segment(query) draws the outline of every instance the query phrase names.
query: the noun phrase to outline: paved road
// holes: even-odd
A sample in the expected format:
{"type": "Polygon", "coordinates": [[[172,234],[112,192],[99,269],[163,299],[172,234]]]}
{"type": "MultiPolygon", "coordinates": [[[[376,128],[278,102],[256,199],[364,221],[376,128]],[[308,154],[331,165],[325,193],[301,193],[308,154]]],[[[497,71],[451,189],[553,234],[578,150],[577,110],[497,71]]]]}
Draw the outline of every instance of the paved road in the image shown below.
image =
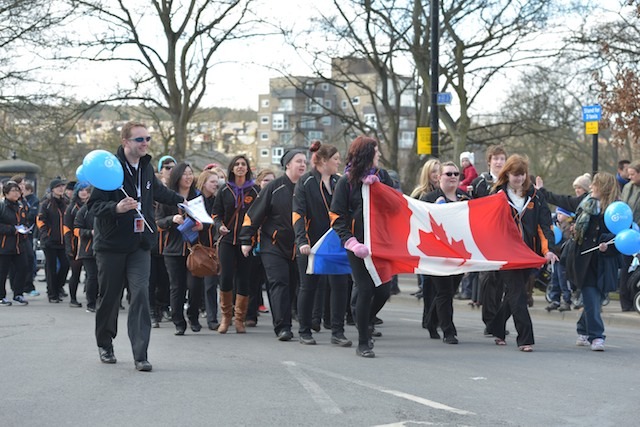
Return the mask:
{"type": "MultiPolygon", "coordinates": [[[[48,304],[43,296],[33,299],[29,306],[0,308],[0,358],[3,368],[0,384],[0,426],[83,425],[106,426],[189,425],[238,426],[341,426],[426,425],[463,426],[637,425],[638,368],[637,361],[640,348],[640,324],[635,317],[607,324],[607,352],[599,353],[574,346],[575,328],[571,314],[547,313],[540,308],[532,310],[537,343],[533,354],[518,353],[512,337],[506,347],[496,347],[490,339],[483,337],[479,313],[462,302],[456,303],[455,319],[461,344],[454,346],[430,339],[420,325],[421,305],[407,294],[416,287],[410,278],[401,279],[403,293],[391,299],[381,314],[383,337],[376,341],[376,359],[356,358],[355,350],[331,347],[327,330],[316,335],[318,346],[277,342],[271,329],[269,315],[261,315],[258,327],[250,329],[247,335],[228,334],[224,336],[208,331],[176,338],[168,322],[153,330],[149,355],[155,369],[149,374],[134,371],[126,330],[126,311],[122,313],[115,349],[119,362],[115,365],[100,364],[93,336],[93,315],[63,304],[48,304]]],[[[355,340],[356,328],[349,326],[346,335],[355,340]]]]}

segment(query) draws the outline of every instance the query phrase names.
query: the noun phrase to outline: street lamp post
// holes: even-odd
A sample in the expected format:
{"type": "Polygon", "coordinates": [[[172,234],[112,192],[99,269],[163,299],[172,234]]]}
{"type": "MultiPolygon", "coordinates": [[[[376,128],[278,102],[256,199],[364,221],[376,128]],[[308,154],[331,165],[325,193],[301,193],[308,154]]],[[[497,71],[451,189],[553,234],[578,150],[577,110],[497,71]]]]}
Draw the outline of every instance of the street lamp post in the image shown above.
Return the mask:
{"type": "Polygon", "coordinates": [[[439,89],[439,4],[439,0],[431,0],[430,4],[431,22],[431,108],[430,112],[431,132],[432,156],[439,157],[439,118],[437,101],[439,89]]]}

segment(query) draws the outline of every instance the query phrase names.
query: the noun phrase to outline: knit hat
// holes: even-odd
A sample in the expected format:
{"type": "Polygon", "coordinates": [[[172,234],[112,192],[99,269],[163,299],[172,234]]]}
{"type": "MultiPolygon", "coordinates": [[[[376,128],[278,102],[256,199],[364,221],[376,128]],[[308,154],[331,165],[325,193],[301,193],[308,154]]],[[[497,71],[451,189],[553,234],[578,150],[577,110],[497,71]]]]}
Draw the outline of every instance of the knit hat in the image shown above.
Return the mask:
{"type": "Polygon", "coordinates": [[[470,152],[462,152],[460,155],[460,162],[461,164],[464,158],[468,159],[471,164],[474,164],[474,153],[470,152]]]}
{"type": "Polygon", "coordinates": [[[75,181],[69,181],[66,185],[65,190],[74,190],[74,188],[77,182],[75,181]]]}
{"type": "Polygon", "coordinates": [[[168,161],[172,161],[173,163],[177,164],[177,162],[173,157],[169,155],[165,155],[160,158],[158,162],[157,171],[160,172],[164,163],[168,163],[168,161]]]}
{"type": "Polygon", "coordinates": [[[50,190],[62,185],[66,185],[66,181],[58,177],[51,180],[49,187],[50,190]]]}
{"type": "Polygon", "coordinates": [[[280,162],[283,167],[286,167],[287,165],[293,158],[296,154],[304,154],[306,157],[306,152],[301,149],[295,148],[291,149],[286,150],[281,158],[280,162]]]}
{"type": "Polygon", "coordinates": [[[589,187],[591,183],[591,175],[588,173],[582,174],[584,175],[579,176],[575,179],[573,183],[573,187],[579,187],[583,189],[587,192],[589,192],[589,187]]]}
{"type": "Polygon", "coordinates": [[[575,214],[564,209],[560,207],[557,207],[556,209],[556,213],[560,213],[568,217],[574,217],[575,215],[575,214]]]}

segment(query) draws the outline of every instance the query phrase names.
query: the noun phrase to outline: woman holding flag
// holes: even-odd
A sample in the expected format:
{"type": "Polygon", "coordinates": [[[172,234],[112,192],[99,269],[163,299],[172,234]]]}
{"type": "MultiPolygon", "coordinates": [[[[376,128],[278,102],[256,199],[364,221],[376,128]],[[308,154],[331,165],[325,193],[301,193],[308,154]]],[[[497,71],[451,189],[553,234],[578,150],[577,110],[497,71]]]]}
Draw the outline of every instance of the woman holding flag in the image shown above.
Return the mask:
{"type": "Polygon", "coordinates": [[[365,265],[364,259],[370,256],[369,248],[363,244],[364,238],[363,200],[361,190],[363,184],[369,185],[379,181],[391,187],[393,183],[386,171],[377,167],[380,155],[377,140],[366,136],[359,136],[351,143],[347,156],[347,163],[344,176],[339,179],[332,199],[330,216],[334,219],[332,226],[340,238],[342,243],[347,251],[347,255],[352,269],[352,276],[358,291],[356,306],[356,323],[358,330],[358,346],[355,353],[359,356],[369,358],[375,357],[371,338],[372,320],[385,304],[390,294],[390,288],[388,282],[376,287],[365,265]]]}
{"type": "MultiPolygon", "coordinates": [[[[449,344],[458,344],[457,331],[453,322],[453,298],[457,288],[462,278],[462,274],[448,276],[428,276],[430,284],[431,282],[435,289],[435,297],[429,309],[427,317],[428,321],[430,337],[437,339],[439,338],[436,328],[439,323],[444,335],[443,342],[449,344]]],[[[469,200],[468,194],[458,188],[460,179],[460,173],[455,163],[449,161],[442,164],[442,171],[439,181],[439,188],[422,197],[421,200],[431,203],[448,203],[460,201],[469,200]]]]}
{"type": "Polygon", "coordinates": [[[343,347],[350,347],[353,343],[344,336],[344,315],[346,308],[348,279],[346,275],[310,275],[306,274],[308,260],[311,249],[330,228],[330,220],[329,211],[336,184],[339,178],[337,172],[340,165],[340,155],[336,147],[315,141],[310,148],[312,153],[311,161],[313,168],[299,179],[295,187],[293,202],[293,221],[298,249],[297,260],[300,277],[300,284],[297,303],[299,327],[299,339],[302,344],[315,344],[311,329],[314,300],[322,293],[318,292],[320,281],[327,281],[330,287],[331,326],[332,332],[331,343],[343,347]]]}
{"type": "MultiPolygon", "coordinates": [[[[533,251],[546,258],[548,262],[556,262],[558,258],[549,248],[548,241],[554,241],[551,214],[544,197],[539,194],[531,183],[528,171],[528,161],[520,155],[512,155],[507,160],[499,175],[493,188],[494,192],[503,192],[506,196],[511,209],[511,213],[525,243],[533,251]]],[[[497,345],[506,345],[505,339],[506,323],[509,317],[513,316],[517,334],[517,344],[520,351],[527,352],[533,352],[534,337],[531,319],[528,309],[526,288],[528,277],[531,273],[530,269],[502,270],[498,273],[505,286],[505,295],[496,315],[488,328],[493,334],[497,345]]]]}

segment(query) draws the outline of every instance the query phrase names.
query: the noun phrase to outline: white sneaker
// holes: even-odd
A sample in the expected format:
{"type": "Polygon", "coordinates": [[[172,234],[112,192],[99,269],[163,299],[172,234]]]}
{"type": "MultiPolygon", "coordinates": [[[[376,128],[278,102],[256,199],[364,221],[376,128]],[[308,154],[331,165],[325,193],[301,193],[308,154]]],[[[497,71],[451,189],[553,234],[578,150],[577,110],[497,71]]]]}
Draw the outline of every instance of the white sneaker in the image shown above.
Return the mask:
{"type": "Polygon", "coordinates": [[[597,338],[593,340],[591,344],[591,350],[594,351],[603,351],[605,350],[604,345],[604,339],[600,338],[597,338]]]}
{"type": "Polygon", "coordinates": [[[578,335],[578,337],[576,341],[576,345],[579,346],[590,346],[590,342],[588,340],[588,336],[584,335],[578,335]]]}
{"type": "Polygon", "coordinates": [[[12,304],[8,299],[4,298],[0,299],[0,307],[4,307],[13,305],[12,304]]]}

